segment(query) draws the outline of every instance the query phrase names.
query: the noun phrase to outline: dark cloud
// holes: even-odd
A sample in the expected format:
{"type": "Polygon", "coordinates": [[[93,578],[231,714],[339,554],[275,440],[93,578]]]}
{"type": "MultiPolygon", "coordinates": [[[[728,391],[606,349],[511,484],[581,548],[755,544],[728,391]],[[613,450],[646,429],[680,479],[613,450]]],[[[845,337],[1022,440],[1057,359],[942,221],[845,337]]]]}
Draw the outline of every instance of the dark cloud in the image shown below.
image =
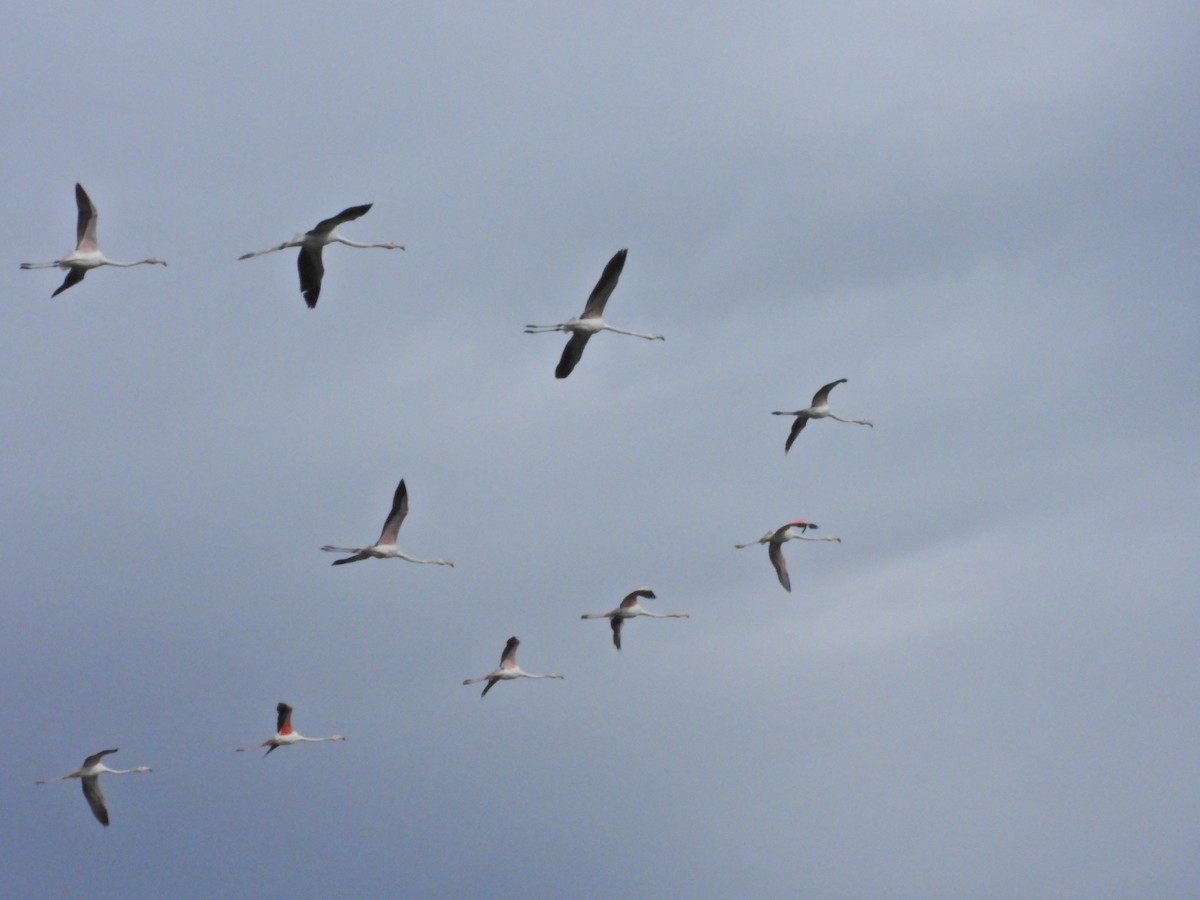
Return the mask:
{"type": "Polygon", "coordinates": [[[6,711],[11,890],[22,896],[352,894],[598,896],[760,896],[1179,895],[1195,894],[1194,679],[1196,302],[1194,65],[1195,11],[1170,3],[1016,11],[1000,6],[670,11],[663,9],[334,10],[85,14],[71,30],[38,13],[18,14],[0,41],[20,78],[0,144],[10,162],[2,335],[5,439],[0,707],[6,711]],[[568,381],[553,379],[563,337],[522,335],[521,326],[577,314],[606,259],[623,246],[630,256],[606,315],[617,326],[666,334],[662,344],[600,334],[568,381]],[[373,210],[344,230],[357,240],[405,242],[405,253],[329,247],[320,306],[305,310],[291,251],[241,263],[236,258],[366,201],[373,210]],[[16,270],[70,246],[76,179],[101,209],[100,244],[116,258],[162,255],[168,269],[101,270],[51,302],[56,275],[16,270]],[[106,785],[113,822],[105,851],[76,791],[31,786],[107,745],[155,773],[106,785]],[[320,545],[374,539],[399,476],[411,491],[402,548],[457,561],[454,569],[372,561],[335,570],[320,545]],[[579,621],[644,583],[689,620],[632,621],[618,655],[603,623],[579,621]],[[793,593],[781,591],[763,549],[732,546],[801,516],[844,542],[787,546],[793,593]],[[566,679],[501,685],[483,701],[460,681],[485,670],[510,634],[520,635],[522,664],[566,679]],[[350,738],[249,759],[232,749],[265,736],[278,700],[293,704],[299,730],[350,738]],[[874,429],[813,421],[785,457],[782,417],[836,377],[835,410],[874,429]]]}

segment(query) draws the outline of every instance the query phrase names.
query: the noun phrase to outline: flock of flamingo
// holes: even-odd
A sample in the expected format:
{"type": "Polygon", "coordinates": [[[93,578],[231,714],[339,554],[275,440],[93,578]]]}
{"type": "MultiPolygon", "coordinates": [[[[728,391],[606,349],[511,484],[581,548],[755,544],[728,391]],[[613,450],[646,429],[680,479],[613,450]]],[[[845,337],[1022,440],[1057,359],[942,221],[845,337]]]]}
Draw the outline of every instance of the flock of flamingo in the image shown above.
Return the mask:
{"type": "MultiPolygon", "coordinates": [[[[633,332],[608,325],[602,315],[624,267],[628,250],[621,249],[608,261],[580,316],[552,325],[527,325],[526,334],[563,332],[570,335],[554,374],[564,380],[576,367],[590,338],[603,331],[643,338],[649,341],[665,340],[662,334],[633,332]]],[[[351,207],[278,245],[239,256],[239,261],[290,248],[300,248],[297,261],[301,292],[309,309],[317,307],[324,271],[323,248],[337,242],[355,248],[405,249],[395,242],[367,244],[349,240],[339,233],[337,227],[366,215],[372,204],[351,207]]],[[[132,262],[111,261],[100,251],[97,239],[98,210],[82,186],[76,183],[75,190],[78,213],[75,249],[61,258],[48,263],[21,263],[20,269],[62,268],[67,275],[52,297],[81,282],[90,269],[106,266],[166,265],[165,261],[155,256],[132,262]]],[[[454,566],[448,559],[422,559],[399,551],[396,542],[409,508],[406,482],[401,478],[378,540],[368,547],[322,546],[322,551],[349,554],[333,562],[334,566],[370,559],[400,559],[415,563],[454,566]]],[[[151,772],[147,765],[124,770],[107,768],[102,759],[118,751],[113,747],[88,756],[81,767],[56,778],[37,780],[37,785],[78,778],[90,809],[101,824],[108,827],[110,819],[98,776],[151,772]]],[[[738,549],[767,543],[769,559],[784,590],[791,591],[791,582],[781,547],[789,540],[841,542],[839,537],[809,537],[806,532],[818,529],[818,524],[797,518],[751,542],[734,545],[738,549]]],[[[620,650],[625,620],[641,616],[656,618],[689,618],[689,613],[658,613],[647,610],[639,601],[657,599],[653,590],[642,586],[629,593],[614,610],[581,615],[581,619],[609,619],[615,649],[620,650]]],[[[841,419],[829,410],[829,393],[848,379],[842,378],[820,387],[807,408],[790,412],[776,411],[771,414],[795,417],[785,444],[785,454],[811,419],[829,418],[840,422],[873,426],[867,419],[841,419]]],[[[515,659],[520,640],[515,636],[508,638],[498,667],[485,675],[464,680],[464,686],[485,682],[481,698],[498,682],[519,679],[563,679],[561,673],[534,674],[523,671],[515,659]]],[[[301,735],[291,727],[292,707],[280,701],[277,706],[276,734],[259,744],[237,748],[238,752],[266,747],[266,756],[279,747],[308,742],[345,742],[343,734],[314,738],[301,735]]]]}

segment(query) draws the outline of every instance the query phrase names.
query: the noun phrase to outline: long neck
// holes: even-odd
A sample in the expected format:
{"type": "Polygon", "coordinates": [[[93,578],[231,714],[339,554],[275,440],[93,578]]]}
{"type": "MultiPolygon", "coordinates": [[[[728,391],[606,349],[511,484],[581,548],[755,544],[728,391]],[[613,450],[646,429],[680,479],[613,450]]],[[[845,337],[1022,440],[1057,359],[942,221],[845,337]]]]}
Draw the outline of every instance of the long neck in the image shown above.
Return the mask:
{"type": "Polygon", "coordinates": [[[348,239],[336,232],[335,232],[328,237],[327,242],[332,243],[337,242],[351,247],[360,248],[404,249],[400,245],[392,243],[361,243],[348,239]]]}
{"type": "Polygon", "coordinates": [[[154,264],[156,260],[149,258],[138,261],[125,262],[110,260],[105,260],[104,264],[116,267],[131,267],[146,264],[154,264]]]}
{"type": "Polygon", "coordinates": [[[442,559],[426,559],[414,557],[406,554],[396,549],[395,556],[410,562],[417,563],[427,564],[448,565],[453,566],[452,562],[442,559]]]}
{"type": "Polygon", "coordinates": [[[606,324],[601,329],[607,331],[632,336],[636,336],[644,339],[651,340],[659,339],[662,336],[655,334],[649,334],[639,333],[614,327],[606,324]]]}

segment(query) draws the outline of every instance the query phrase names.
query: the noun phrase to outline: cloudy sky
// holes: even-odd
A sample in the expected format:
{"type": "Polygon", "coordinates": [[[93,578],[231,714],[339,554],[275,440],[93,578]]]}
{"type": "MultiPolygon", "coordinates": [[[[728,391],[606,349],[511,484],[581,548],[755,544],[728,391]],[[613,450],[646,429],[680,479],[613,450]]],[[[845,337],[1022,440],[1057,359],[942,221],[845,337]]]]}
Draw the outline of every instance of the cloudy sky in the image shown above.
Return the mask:
{"type": "Polygon", "coordinates": [[[1200,10],[1181,2],[1141,3],[607,4],[251,5],[28,4],[5,13],[3,291],[0,664],[1,866],[12,897],[482,896],[1143,897],[1200,894],[1197,462],[1200,10]],[[666,334],[664,344],[602,334],[567,381],[552,377],[564,339],[521,332],[577,314],[606,261],[624,246],[629,258],[606,315],[618,327],[666,334]],[[352,204],[373,209],[343,230],[357,241],[406,243],[406,252],[331,247],[319,307],[304,308],[292,251],[237,262],[352,204]],[[114,259],[167,258],[168,268],[102,269],[51,301],[62,273],[17,269],[71,249],[78,180],[100,208],[100,246],[114,259]],[[412,500],[400,547],[456,561],[454,569],[385,560],[332,569],[320,545],[372,543],[401,476],[412,500]],[[33,785],[113,746],[112,766],[153,765],[153,774],[106,779],[112,827],[94,822],[75,784],[33,785]],[[732,548],[798,516],[844,541],[787,545],[794,591],[780,588],[762,547],[732,548]],[[604,622],[581,622],[644,583],[658,592],[651,608],[692,618],[631,621],[618,654],[604,622]],[[494,668],[508,635],[520,635],[522,666],[566,680],[501,684],[484,699],[460,682],[494,668]],[[348,734],[348,741],[282,749],[265,760],[233,748],[270,737],[281,699],[305,735],[348,734]],[[875,428],[815,421],[784,456],[789,411],[835,378],[834,411],[875,428]]]}

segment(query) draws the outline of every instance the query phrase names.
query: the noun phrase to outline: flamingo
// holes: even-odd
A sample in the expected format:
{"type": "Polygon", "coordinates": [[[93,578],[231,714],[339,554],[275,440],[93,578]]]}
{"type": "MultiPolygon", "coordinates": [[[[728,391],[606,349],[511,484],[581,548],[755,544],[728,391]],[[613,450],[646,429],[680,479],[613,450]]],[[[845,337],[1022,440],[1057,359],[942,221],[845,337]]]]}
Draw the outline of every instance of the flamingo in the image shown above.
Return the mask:
{"type": "Polygon", "coordinates": [[[322,256],[323,248],[330,243],[338,243],[357,248],[405,249],[403,245],[391,242],[368,244],[360,243],[347,239],[336,230],[338,226],[357,219],[366,214],[374,204],[365,204],[346,209],[334,216],[323,220],[308,232],[295,235],[291,240],[260,251],[243,254],[237,259],[242,260],[294,247],[300,248],[297,262],[300,280],[300,288],[309,309],[315,308],[319,298],[324,270],[322,256]]]}
{"type": "Polygon", "coordinates": [[[303,742],[323,742],[334,741],[343,742],[347,739],[341,734],[318,738],[302,736],[292,728],[291,721],[292,707],[280,701],[277,705],[277,729],[275,735],[260,744],[237,748],[236,752],[240,752],[267,747],[267,756],[276,748],[303,742]]]}
{"type": "Polygon", "coordinates": [[[76,778],[81,779],[83,793],[96,819],[106,828],[110,823],[104,795],[99,784],[99,775],[104,774],[125,774],[151,772],[151,767],[141,766],[126,770],[115,770],[109,768],[101,762],[103,757],[118,752],[118,747],[101,751],[87,757],[80,768],[58,777],[39,780],[35,783],[40,785],[63,780],[76,778]]]}
{"type": "Polygon", "coordinates": [[[755,541],[734,545],[736,549],[741,549],[759,544],[769,544],[769,557],[781,584],[787,591],[791,592],[791,583],[782,549],[783,544],[789,540],[828,541],[841,542],[840,537],[808,537],[803,534],[808,530],[819,528],[817,524],[798,519],[787,523],[773,531],[769,531],[755,541]]]}
{"type": "Polygon", "coordinates": [[[20,263],[20,269],[60,268],[68,271],[64,281],[50,296],[54,297],[82,281],[88,270],[102,266],[127,267],[149,264],[167,265],[163,259],[152,257],[132,262],[123,262],[111,260],[105,257],[98,247],[97,235],[98,210],[80,183],[75,184],[76,201],[78,209],[76,248],[61,259],[46,263],[20,263]]]}
{"type": "Polygon", "coordinates": [[[503,651],[499,667],[486,675],[464,680],[462,685],[469,685],[488,681],[481,694],[482,699],[496,683],[502,680],[513,680],[519,678],[542,679],[561,679],[565,677],[559,673],[539,674],[531,674],[520,669],[516,661],[516,652],[520,642],[516,636],[512,636],[508,640],[503,651]]]}
{"type": "Polygon", "coordinates": [[[569,332],[571,336],[555,371],[556,378],[563,379],[569,376],[579,361],[591,336],[604,330],[651,340],[665,340],[664,336],[656,333],[646,334],[620,329],[607,324],[602,317],[606,304],[617,283],[625,262],[627,249],[621,249],[609,261],[591,294],[581,316],[571,318],[567,322],[554,325],[527,325],[524,330],[526,334],[557,332],[569,332]]]}
{"type": "Polygon", "coordinates": [[[832,389],[838,385],[848,381],[844,378],[825,385],[813,396],[810,408],[790,412],[784,411],[774,411],[772,415],[791,415],[796,417],[785,445],[785,453],[789,450],[799,433],[803,430],[810,419],[830,418],[840,422],[864,425],[874,427],[870,421],[863,419],[848,420],[840,418],[829,411],[828,396],[832,389]]]}
{"type": "Polygon", "coordinates": [[[663,614],[650,612],[640,605],[639,598],[656,599],[655,593],[649,587],[641,587],[627,595],[616,609],[605,613],[589,614],[582,614],[581,619],[594,619],[605,618],[609,619],[613,634],[613,642],[616,649],[621,650],[621,637],[624,620],[639,616],[644,616],[658,618],[689,618],[689,613],[675,613],[663,614]]]}
{"type": "Polygon", "coordinates": [[[390,558],[399,558],[411,562],[453,566],[454,562],[444,559],[423,559],[410,556],[400,551],[396,546],[398,532],[408,512],[408,500],[405,482],[402,478],[395,492],[392,507],[385,521],[380,537],[375,544],[365,548],[349,548],[326,545],[320,548],[324,551],[354,554],[352,556],[334,561],[332,565],[339,565],[355,562],[369,558],[385,559],[390,558]]]}

